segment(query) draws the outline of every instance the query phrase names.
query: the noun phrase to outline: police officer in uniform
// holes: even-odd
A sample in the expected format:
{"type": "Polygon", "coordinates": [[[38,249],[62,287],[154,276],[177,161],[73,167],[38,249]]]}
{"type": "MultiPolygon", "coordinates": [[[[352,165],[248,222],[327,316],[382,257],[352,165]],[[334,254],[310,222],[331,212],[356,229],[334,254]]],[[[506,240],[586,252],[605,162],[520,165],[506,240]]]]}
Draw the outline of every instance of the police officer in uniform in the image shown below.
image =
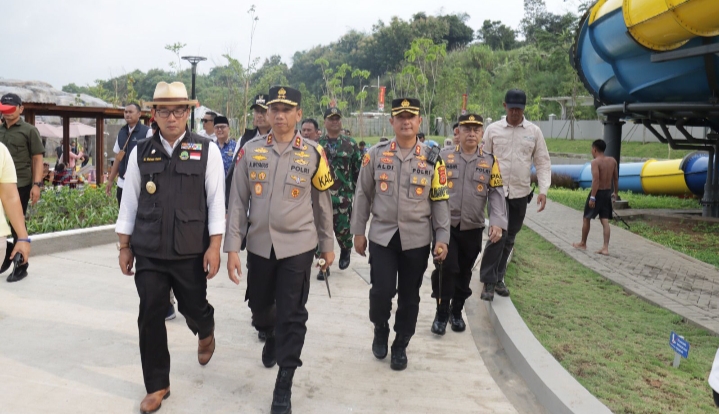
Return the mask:
{"type": "Polygon", "coordinates": [[[138,323],[143,374],[147,395],[140,405],[141,412],[148,413],[158,410],[162,401],[170,396],[169,379],[170,365],[165,318],[171,287],[179,301],[179,310],[185,317],[188,327],[198,338],[198,361],[202,366],[208,363],[215,350],[213,307],[207,302],[207,280],[215,276],[219,268],[221,239],[224,232],[224,172],[219,148],[209,140],[191,132],[187,126],[190,110],[198,101],[188,99],[185,86],[180,82],[159,82],[156,88],[153,101],[146,104],[153,106],[152,112],[159,126],[159,131],[149,139],[140,141],[130,154],[125,178],[124,191],[116,228],[119,238],[119,266],[124,275],[133,275],[140,300],[138,323]],[[133,261],[137,271],[132,273],[133,261]]]}
{"type": "Polygon", "coordinates": [[[466,325],[462,317],[462,311],[465,301],[472,293],[470,286],[473,266],[481,250],[482,235],[485,224],[484,210],[489,200],[490,216],[489,242],[484,254],[480,271],[481,281],[488,283],[481,299],[492,300],[488,295],[493,295],[493,288],[497,275],[497,263],[502,253],[503,243],[498,243],[506,233],[507,223],[507,212],[499,166],[493,155],[484,152],[478,147],[482,136],[483,118],[476,114],[461,115],[458,122],[459,144],[442,150],[440,154],[446,164],[451,222],[449,252],[445,261],[441,263],[435,263],[435,269],[432,274],[432,297],[437,299],[437,312],[430,331],[443,336],[449,319],[453,331],[460,332],[465,330],[466,325]],[[443,275],[440,282],[440,266],[442,266],[443,275]]]}
{"type": "Polygon", "coordinates": [[[325,262],[323,269],[329,268],[334,259],[333,245],[332,204],[328,190],[334,183],[327,160],[321,146],[303,138],[295,128],[302,116],[300,92],[292,88],[279,86],[270,89],[268,104],[268,117],[273,131],[265,137],[251,140],[239,151],[231,189],[227,229],[224,248],[228,255],[228,270],[230,279],[236,284],[240,283],[241,267],[239,253],[242,240],[247,237],[247,296],[252,313],[253,323],[257,330],[266,332],[266,340],[262,353],[262,362],[268,368],[279,365],[271,409],[272,414],[286,414],[291,412],[291,387],[295,369],[303,364],[300,358],[306,332],[307,311],[305,306],[308,299],[311,267],[317,245],[325,262]]]}
{"type": "Polygon", "coordinates": [[[415,331],[420,301],[419,291],[427,265],[433,228],[436,235],[434,260],[444,260],[448,252],[450,219],[449,219],[446,166],[439,156],[439,148],[430,148],[416,138],[422,120],[419,114],[419,100],[410,98],[393,99],[390,122],[395,132],[395,139],[376,144],[364,155],[356,192],[354,210],[351,220],[351,227],[356,251],[364,257],[367,245],[366,227],[371,212],[372,220],[369,231],[369,246],[371,273],[370,306],[370,319],[375,325],[372,351],[376,358],[383,359],[387,354],[390,315],[393,297],[398,294],[397,308],[394,328],[396,335],[391,348],[391,369],[402,370],[407,366],[406,348],[415,331]]]}

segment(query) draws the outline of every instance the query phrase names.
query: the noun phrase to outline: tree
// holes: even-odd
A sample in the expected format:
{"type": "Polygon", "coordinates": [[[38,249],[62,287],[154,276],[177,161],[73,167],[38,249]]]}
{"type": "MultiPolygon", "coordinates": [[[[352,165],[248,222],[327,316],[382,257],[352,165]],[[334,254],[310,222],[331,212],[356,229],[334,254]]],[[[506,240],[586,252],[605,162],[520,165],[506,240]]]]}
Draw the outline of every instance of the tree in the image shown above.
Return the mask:
{"type": "Polygon", "coordinates": [[[181,54],[181,50],[187,45],[179,42],[175,42],[174,44],[169,44],[165,45],[165,49],[172,52],[177,57],[177,62],[170,62],[169,65],[174,70],[178,76],[181,71],[181,61],[182,63],[181,54]]]}
{"type": "Polygon", "coordinates": [[[367,93],[364,89],[369,85],[362,86],[362,80],[368,79],[370,75],[370,71],[366,70],[355,69],[352,73],[351,77],[359,80],[359,87],[360,91],[355,97],[356,100],[360,101],[359,112],[359,134],[360,138],[363,137],[363,113],[364,101],[367,97],[367,93]]]}
{"type": "Polygon", "coordinates": [[[485,20],[482,27],[477,32],[477,39],[488,46],[493,50],[509,50],[513,49],[517,46],[516,33],[513,29],[505,25],[500,21],[495,21],[485,20]]]}
{"type": "Polygon", "coordinates": [[[336,107],[342,110],[346,110],[348,106],[348,97],[354,94],[354,85],[347,85],[345,81],[348,74],[351,76],[352,72],[351,66],[345,63],[333,69],[329,67],[329,63],[325,58],[321,58],[314,62],[322,68],[323,78],[325,82],[325,90],[320,102],[323,107],[336,107]]]}
{"type": "Polygon", "coordinates": [[[466,46],[474,40],[474,32],[472,28],[468,26],[465,22],[469,19],[469,15],[465,13],[459,14],[439,16],[438,19],[445,22],[448,27],[448,32],[445,38],[447,45],[447,50],[450,51],[466,46]]]}
{"type": "Polygon", "coordinates": [[[436,44],[430,39],[420,38],[413,41],[410,47],[405,53],[405,66],[397,77],[397,92],[405,96],[410,94],[418,97],[421,101],[423,116],[431,122],[431,111],[433,103],[437,90],[438,77],[446,56],[446,43],[436,44]]]}

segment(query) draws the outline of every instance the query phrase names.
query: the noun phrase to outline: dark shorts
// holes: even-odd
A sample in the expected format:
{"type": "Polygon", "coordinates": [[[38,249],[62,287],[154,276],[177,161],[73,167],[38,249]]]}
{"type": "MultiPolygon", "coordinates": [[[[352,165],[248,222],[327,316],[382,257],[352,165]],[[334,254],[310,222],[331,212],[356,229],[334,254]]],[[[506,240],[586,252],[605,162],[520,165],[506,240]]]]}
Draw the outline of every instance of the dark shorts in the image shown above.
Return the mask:
{"type": "Polygon", "coordinates": [[[584,214],[584,218],[589,219],[595,219],[598,215],[600,219],[610,219],[612,216],[612,197],[611,199],[612,192],[609,188],[605,190],[597,190],[596,199],[594,208],[589,207],[591,192],[588,196],[585,205],[584,214]]]}

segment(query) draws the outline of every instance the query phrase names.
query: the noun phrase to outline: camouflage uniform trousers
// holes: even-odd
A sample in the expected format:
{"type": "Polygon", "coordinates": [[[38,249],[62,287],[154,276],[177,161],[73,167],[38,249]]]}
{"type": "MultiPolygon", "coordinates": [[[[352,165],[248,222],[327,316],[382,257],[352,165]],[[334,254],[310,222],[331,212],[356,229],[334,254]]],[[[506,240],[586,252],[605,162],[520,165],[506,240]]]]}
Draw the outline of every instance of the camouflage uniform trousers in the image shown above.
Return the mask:
{"type": "Polygon", "coordinates": [[[345,191],[335,191],[330,189],[333,208],[333,220],[335,236],[341,249],[347,249],[351,250],[353,246],[352,237],[353,237],[350,231],[350,219],[352,212],[352,204],[354,193],[345,191]]]}

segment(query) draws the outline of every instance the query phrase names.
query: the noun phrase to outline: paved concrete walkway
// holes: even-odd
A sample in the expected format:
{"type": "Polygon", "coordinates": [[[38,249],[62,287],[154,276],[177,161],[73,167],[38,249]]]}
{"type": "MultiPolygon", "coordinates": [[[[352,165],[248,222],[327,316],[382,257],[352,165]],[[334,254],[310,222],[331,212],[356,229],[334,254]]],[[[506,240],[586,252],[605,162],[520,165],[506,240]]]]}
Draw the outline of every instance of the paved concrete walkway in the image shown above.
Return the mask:
{"type": "MultiPolygon", "coordinates": [[[[132,279],[119,273],[115,245],[109,245],[32,258],[29,278],[14,284],[0,282],[0,413],[136,413],[145,394],[140,366],[136,322],[139,299],[132,279]]],[[[471,325],[461,335],[450,331],[442,338],[434,337],[429,330],[435,311],[430,296],[429,268],[422,287],[418,328],[408,350],[409,368],[401,373],[389,369],[389,358],[380,362],[371,355],[372,326],[368,319],[368,266],[366,260],[353,254],[353,266],[342,273],[334,265],[330,280],[333,297],[328,299],[325,285],[313,278],[310,292],[308,332],[303,354],[304,366],[296,372],[293,394],[294,413],[481,413],[517,413],[490,375],[475,344],[471,325]]],[[[219,274],[209,283],[208,296],[216,311],[217,351],[207,367],[198,366],[196,353],[197,341],[185,325],[182,315],[167,323],[172,365],[171,380],[172,396],[164,402],[160,413],[268,413],[277,369],[264,369],[260,359],[262,345],[250,323],[250,313],[244,300],[245,282],[238,287],[228,281],[224,261],[219,274]]]]}
{"type": "Polygon", "coordinates": [[[650,241],[618,226],[612,226],[608,257],[594,253],[601,248],[603,241],[601,222],[593,219],[586,252],[573,248],[571,244],[581,240],[582,212],[548,200],[546,210],[537,214],[535,203],[529,204],[525,224],[579,262],[644,299],[677,313],[693,323],[719,334],[719,270],[715,267],[650,241]]]}

